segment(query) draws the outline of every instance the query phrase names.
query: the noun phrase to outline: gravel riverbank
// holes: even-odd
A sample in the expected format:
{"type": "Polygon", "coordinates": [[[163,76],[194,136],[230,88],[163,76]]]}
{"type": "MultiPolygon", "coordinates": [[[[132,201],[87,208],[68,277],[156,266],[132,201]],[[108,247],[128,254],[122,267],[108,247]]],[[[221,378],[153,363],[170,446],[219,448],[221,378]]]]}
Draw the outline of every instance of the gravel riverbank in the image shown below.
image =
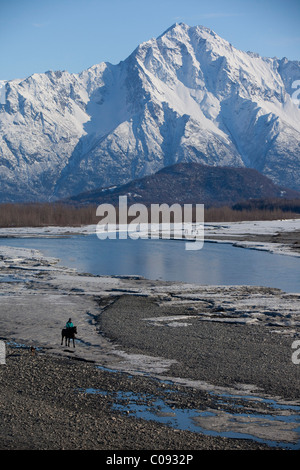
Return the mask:
{"type": "MultiPolygon", "coordinates": [[[[167,375],[174,380],[179,377],[191,383],[199,381],[221,387],[231,387],[238,384],[246,384],[273,396],[279,396],[289,400],[297,400],[300,396],[300,367],[291,360],[292,351],[291,346],[293,337],[297,337],[294,330],[280,334],[279,330],[284,328],[277,327],[274,311],[272,320],[263,326],[258,323],[239,322],[240,318],[234,315],[229,305],[230,319],[217,301],[216,305],[199,293],[199,298],[188,303],[182,302],[172,305],[172,300],[162,300],[157,297],[143,297],[131,295],[125,295],[118,298],[99,317],[101,331],[111,339],[117,343],[119,347],[136,355],[145,354],[162,357],[171,362],[167,375]]],[[[263,296],[269,291],[269,295],[279,302],[279,296],[269,288],[240,288],[246,298],[263,296]]],[[[224,298],[223,305],[226,305],[226,297],[234,297],[230,289],[220,288],[224,298]]],[[[211,289],[216,292],[217,288],[211,289]]]]}
{"type": "MultiPolygon", "coordinates": [[[[100,370],[90,363],[76,361],[71,358],[55,357],[41,351],[32,354],[29,348],[7,348],[7,364],[0,367],[1,386],[0,391],[1,410],[0,443],[0,450],[161,450],[204,450],[264,449],[264,446],[250,441],[211,437],[186,431],[177,430],[159,423],[138,419],[112,409],[117,390],[140,393],[148,396],[152,394],[157,396],[166,394],[170,398],[170,390],[167,394],[158,382],[145,378],[100,370]],[[85,393],[90,388],[107,391],[106,395],[85,393]]],[[[186,391],[185,387],[171,386],[167,388],[176,390],[175,402],[192,405],[197,403],[206,407],[210,401],[207,395],[194,391],[186,391]]]]}

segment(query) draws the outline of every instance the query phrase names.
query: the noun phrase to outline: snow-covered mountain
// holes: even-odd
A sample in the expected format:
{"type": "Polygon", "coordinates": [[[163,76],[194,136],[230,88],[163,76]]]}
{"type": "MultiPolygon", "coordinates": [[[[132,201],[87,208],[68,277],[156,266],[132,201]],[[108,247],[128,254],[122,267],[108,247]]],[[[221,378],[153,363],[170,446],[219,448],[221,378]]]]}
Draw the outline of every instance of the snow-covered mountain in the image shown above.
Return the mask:
{"type": "Polygon", "coordinates": [[[180,162],[198,162],[214,166],[226,166],[255,168],[281,186],[300,190],[300,110],[293,100],[293,83],[300,78],[300,62],[274,58],[263,58],[256,54],[238,50],[212,31],[202,26],[190,27],[184,24],[175,24],[159,37],[143,43],[125,60],[116,65],[101,63],[78,74],[49,71],[43,74],[35,74],[25,79],[6,82],[5,102],[0,108],[0,201],[37,200],[53,200],[103,186],[123,183],[155,172],[164,167],[180,162]]]}

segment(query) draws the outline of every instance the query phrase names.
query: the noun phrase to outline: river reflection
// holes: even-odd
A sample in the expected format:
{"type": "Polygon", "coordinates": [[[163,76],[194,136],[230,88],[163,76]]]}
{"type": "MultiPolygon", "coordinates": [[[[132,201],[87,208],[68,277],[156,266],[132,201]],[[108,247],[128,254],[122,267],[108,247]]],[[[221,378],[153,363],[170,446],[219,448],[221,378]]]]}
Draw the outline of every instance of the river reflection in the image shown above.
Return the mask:
{"type": "Polygon", "coordinates": [[[0,239],[0,244],[4,245],[38,249],[47,255],[59,258],[61,265],[75,268],[80,272],[87,272],[98,275],[138,275],[150,279],[157,279],[195,283],[203,285],[255,285],[279,288],[287,292],[300,292],[300,259],[292,256],[272,254],[267,252],[234,247],[229,244],[210,243],[206,242],[201,250],[186,250],[184,240],[176,240],[114,239],[99,240],[96,235],[81,236],[77,235],[66,238],[46,238],[0,239]]]}

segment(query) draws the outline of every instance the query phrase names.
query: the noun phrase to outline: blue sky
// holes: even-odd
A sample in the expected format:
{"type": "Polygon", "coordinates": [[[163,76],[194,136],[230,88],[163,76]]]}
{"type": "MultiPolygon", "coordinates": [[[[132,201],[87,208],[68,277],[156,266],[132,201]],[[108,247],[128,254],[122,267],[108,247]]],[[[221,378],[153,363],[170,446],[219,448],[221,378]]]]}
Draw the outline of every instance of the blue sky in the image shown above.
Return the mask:
{"type": "Polygon", "coordinates": [[[183,22],[192,26],[200,24],[208,27],[240,49],[253,51],[265,56],[281,58],[285,56],[293,60],[300,60],[300,0],[146,0],[0,0],[0,42],[1,40],[0,80],[7,80],[15,78],[25,78],[34,73],[40,73],[49,70],[67,70],[71,72],[79,72],[97,63],[104,61],[116,63],[124,59],[142,42],[159,35],[176,22],[183,22]]]}

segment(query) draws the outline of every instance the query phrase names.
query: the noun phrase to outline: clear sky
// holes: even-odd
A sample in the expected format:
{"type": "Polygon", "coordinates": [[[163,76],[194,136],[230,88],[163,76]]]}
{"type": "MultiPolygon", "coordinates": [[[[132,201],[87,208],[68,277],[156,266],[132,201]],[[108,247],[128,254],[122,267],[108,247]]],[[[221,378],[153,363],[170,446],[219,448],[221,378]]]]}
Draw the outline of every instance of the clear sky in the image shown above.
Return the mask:
{"type": "Polygon", "coordinates": [[[183,22],[191,26],[204,24],[239,49],[256,52],[263,56],[283,58],[287,57],[292,60],[300,60],[300,0],[104,0],[0,0],[0,80],[9,80],[15,78],[25,78],[34,73],[40,73],[49,70],[67,70],[71,72],[79,72],[95,64],[105,61],[115,64],[124,59],[141,43],[159,35],[176,22],[183,22]]]}

